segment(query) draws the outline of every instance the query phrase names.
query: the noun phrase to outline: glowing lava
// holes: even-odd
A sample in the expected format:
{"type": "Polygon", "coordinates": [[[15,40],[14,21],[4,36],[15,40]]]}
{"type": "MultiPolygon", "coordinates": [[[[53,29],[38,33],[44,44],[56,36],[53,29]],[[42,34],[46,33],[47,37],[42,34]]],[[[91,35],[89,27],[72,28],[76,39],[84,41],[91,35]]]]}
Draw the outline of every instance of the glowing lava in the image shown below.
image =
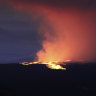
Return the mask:
{"type": "Polygon", "coordinates": [[[43,64],[47,66],[48,68],[53,69],[60,69],[65,70],[67,69],[62,66],[63,65],[67,65],[63,63],[65,62],[24,62],[20,64],[25,65],[40,64],[43,64]]]}
{"type": "Polygon", "coordinates": [[[52,64],[46,64],[47,67],[51,69],[59,69],[66,70],[66,68],[64,68],[60,65],[52,64]]]}

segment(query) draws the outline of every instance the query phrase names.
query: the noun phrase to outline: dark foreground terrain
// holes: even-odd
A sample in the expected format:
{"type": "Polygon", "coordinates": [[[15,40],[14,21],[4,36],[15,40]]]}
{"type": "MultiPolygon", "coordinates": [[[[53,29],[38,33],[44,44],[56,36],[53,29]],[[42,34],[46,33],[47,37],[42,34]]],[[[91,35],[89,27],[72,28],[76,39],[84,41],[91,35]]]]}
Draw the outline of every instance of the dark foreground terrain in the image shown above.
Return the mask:
{"type": "Polygon", "coordinates": [[[78,64],[80,63],[72,63],[74,64],[69,64],[65,67],[67,67],[67,70],[66,71],[60,70],[52,70],[45,67],[47,66],[41,65],[36,65],[24,66],[17,64],[0,64],[0,96],[48,96],[56,96],[54,95],[61,96],[96,96],[96,64],[94,63],[78,64]]]}

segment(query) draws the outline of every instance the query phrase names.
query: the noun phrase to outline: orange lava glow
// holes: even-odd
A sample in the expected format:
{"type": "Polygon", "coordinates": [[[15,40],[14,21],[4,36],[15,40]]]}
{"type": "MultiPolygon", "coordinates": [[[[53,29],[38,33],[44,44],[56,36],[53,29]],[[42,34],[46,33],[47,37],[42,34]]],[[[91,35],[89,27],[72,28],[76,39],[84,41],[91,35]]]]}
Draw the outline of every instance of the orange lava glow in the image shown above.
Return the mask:
{"type": "Polygon", "coordinates": [[[47,66],[48,68],[53,69],[58,69],[65,70],[67,69],[62,66],[63,65],[67,65],[62,63],[64,62],[60,63],[62,62],[23,62],[20,64],[24,65],[28,65],[37,64],[43,64],[47,66]],[[61,64],[62,64],[62,65],[61,66],[61,64]]]}

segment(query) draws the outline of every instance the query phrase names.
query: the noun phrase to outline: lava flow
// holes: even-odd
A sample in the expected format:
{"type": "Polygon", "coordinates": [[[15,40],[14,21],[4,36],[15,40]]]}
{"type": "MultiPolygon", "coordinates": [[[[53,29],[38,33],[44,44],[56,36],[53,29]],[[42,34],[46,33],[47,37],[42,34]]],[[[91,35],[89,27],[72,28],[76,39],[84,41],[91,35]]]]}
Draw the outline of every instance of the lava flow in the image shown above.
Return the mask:
{"type": "Polygon", "coordinates": [[[67,65],[63,63],[65,62],[23,62],[20,64],[24,65],[28,65],[37,64],[43,64],[47,66],[48,68],[53,69],[58,69],[65,70],[67,69],[62,66],[63,65],[67,65]]]}

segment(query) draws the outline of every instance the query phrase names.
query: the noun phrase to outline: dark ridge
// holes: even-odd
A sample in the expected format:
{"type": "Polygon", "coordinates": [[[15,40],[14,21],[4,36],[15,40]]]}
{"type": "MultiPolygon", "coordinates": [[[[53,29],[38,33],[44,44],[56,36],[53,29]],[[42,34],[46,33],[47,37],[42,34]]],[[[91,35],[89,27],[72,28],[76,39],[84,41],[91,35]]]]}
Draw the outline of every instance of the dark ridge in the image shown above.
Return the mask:
{"type": "Polygon", "coordinates": [[[45,94],[50,95],[50,94],[54,96],[55,96],[55,94],[59,96],[65,95],[66,96],[96,96],[96,68],[96,63],[68,63],[66,66],[67,70],[66,71],[62,70],[52,70],[48,68],[44,65],[41,64],[35,65],[24,66],[20,64],[15,64],[16,63],[12,64],[0,64],[0,96],[32,96],[47,95],[45,94]],[[34,94],[36,95],[33,95],[34,94]]]}

